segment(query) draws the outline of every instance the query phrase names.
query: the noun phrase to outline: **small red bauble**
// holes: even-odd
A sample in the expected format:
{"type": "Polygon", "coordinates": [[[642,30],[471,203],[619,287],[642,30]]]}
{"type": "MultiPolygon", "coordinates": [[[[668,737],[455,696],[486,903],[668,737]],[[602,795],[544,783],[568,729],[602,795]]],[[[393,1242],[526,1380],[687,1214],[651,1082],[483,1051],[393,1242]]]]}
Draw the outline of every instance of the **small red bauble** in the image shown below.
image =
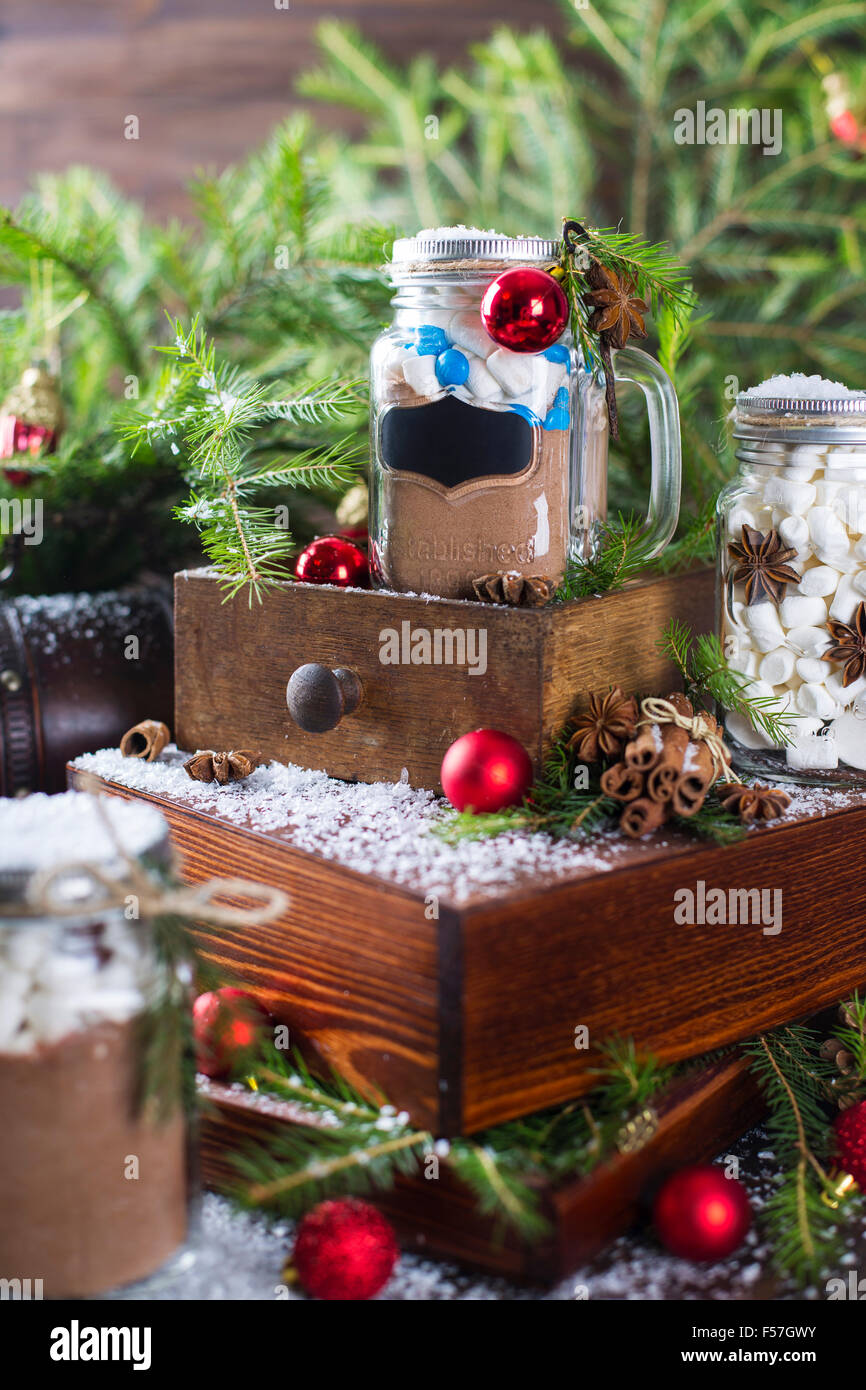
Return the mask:
{"type": "Polygon", "coordinates": [[[498,344],[515,352],[538,353],[552,346],[563,333],[568,323],[569,311],[567,298],[558,281],[545,271],[534,267],[519,267],[503,272],[488,285],[481,303],[481,318],[487,333],[498,344]]]}
{"type": "Polygon", "coordinates": [[[507,733],[492,729],[479,729],[461,736],[447,750],[441,765],[441,782],[445,794],[457,811],[471,810],[476,813],[499,811],[521,803],[532,783],[532,765],[528,753],[520,742],[507,733]]]}
{"type": "Polygon", "coordinates": [[[371,1298],[385,1286],[399,1257],[399,1250],[392,1228],[382,1214],[367,1203],[351,1198],[323,1202],[305,1216],[299,1226],[292,1258],[292,1264],[305,1291],[313,1297],[326,1300],[362,1300],[371,1298]]]}
{"type": "Polygon", "coordinates": [[[252,1052],[259,1040],[267,1015],[258,1003],[244,991],[231,987],[225,987],[199,995],[193,1003],[193,1032],[197,1067],[199,1071],[213,1078],[225,1076],[242,1065],[245,1057],[252,1052]]]}
{"type": "Polygon", "coordinates": [[[303,582],[365,588],[369,586],[369,572],[367,558],[359,547],[343,536],[327,536],[315,539],[298,556],[295,567],[296,577],[303,582]]]}
{"type": "Polygon", "coordinates": [[[843,1170],[853,1178],[860,1188],[866,1191],[866,1099],[841,1112],[834,1121],[834,1129],[836,1137],[836,1158],[843,1170]]]}
{"type": "Polygon", "coordinates": [[[712,1165],[698,1165],[685,1168],[669,1177],[656,1196],[653,1213],[656,1230],[662,1242],[673,1254],[696,1261],[711,1261],[723,1259],[739,1247],[751,1226],[751,1208],[745,1188],[737,1179],[725,1177],[721,1169],[712,1165]]]}

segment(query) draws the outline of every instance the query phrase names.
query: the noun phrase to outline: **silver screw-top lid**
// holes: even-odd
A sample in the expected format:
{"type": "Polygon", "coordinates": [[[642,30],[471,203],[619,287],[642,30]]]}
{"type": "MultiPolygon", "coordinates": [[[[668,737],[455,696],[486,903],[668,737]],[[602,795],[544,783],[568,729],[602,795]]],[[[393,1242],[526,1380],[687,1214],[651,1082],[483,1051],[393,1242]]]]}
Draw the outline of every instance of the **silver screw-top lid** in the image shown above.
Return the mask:
{"type": "Polygon", "coordinates": [[[398,239],[394,242],[391,265],[396,269],[407,271],[462,261],[475,262],[545,263],[555,259],[559,255],[560,244],[557,240],[533,236],[510,237],[493,231],[459,226],[422,230],[416,236],[398,239]]]}
{"type": "Polygon", "coordinates": [[[767,441],[795,440],[804,443],[847,444],[866,444],[866,392],[852,392],[845,395],[785,396],[766,396],[747,391],[737,394],[733,434],[736,439],[767,441]]]}
{"type": "Polygon", "coordinates": [[[69,873],[61,875],[52,888],[52,900],[68,909],[93,897],[93,881],[86,873],[90,866],[121,882],[129,875],[125,858],[167,867],[171,860],[171,846],[166,821],[155,807],[139,802],[128,802],[112,797],[97,798],[84,792],[71,791],[51,796],[42,793],[19,799],[0,799],[0,916],[15,916],[16,906],[30,909],[29,889],[41,874],[69,865],[69,873]]]}

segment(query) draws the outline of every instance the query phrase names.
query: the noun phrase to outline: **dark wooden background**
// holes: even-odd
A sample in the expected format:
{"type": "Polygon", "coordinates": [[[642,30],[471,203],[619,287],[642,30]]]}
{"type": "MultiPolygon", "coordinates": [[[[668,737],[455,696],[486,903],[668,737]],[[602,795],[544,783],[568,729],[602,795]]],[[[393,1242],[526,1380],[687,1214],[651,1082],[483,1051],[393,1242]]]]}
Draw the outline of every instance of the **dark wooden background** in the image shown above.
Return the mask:
{"type": "MultiPolygon", "coordinates": [[[[274,0],[3,0],[0,4],[0,202],[16,202],[33,173],[85,162],[106,170],[123,190],[143,197],[154,218],[185,212],[184,182],[197,167],[225,165],[257,145],[297,101],[292,95],[296,74],[316,64],[315,30],[322,18],[337,16],[354,23],[391,58],[404,61],[419,51],[431,51],[444,61],[456,61],[468,46],[505,21],[522,28],[560,28],[562,21],[553,0],[318,0],[289,0],[289,9],[276,9],[274,0]],[[140,140],[124,140],[123,119],[132,113],[140,118],[140,140]]],[[[352,118],[342,111],[318,109],[322,121],[350,127],[352,118]]]]}

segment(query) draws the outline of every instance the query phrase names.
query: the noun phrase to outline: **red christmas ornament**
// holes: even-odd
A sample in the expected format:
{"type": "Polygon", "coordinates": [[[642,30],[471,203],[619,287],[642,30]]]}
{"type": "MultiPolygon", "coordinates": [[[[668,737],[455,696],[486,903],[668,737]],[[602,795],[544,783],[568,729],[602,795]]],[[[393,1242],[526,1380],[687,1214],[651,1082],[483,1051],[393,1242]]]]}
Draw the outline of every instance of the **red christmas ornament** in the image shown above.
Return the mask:
{"type": "Polygon", "coordinates": [[[656,1230],[663,1244],[675,1255],[698,1261],[713,1261],[725,1258],[740,1246],[751,1225],[751,1208],[745,1188],[735,1179],[725,1177],[721,1169],[712,1165],[695,1165],[683,1169],[669,1177],[656,1196],[653,1213],[656,1230]]]}
{"type": "Polygon", "coordinates": [[[308,583],[336,585],[342,587],[369,588],[369,571],[367,558],[359,547],[343,536],[327,536],[315,539],[298,556],[295,567],[295,574],[298,579],[308,583]]]}
{"type": "Polygon", "coordinates": [[[834,1129],[836,1137],[836,1158],[842,1169],[853,1178],[860,1188],[866,1191],[866,1099],[839,1113],[834,1122],[834,1129]]]}
{"type": "Polygon", "coordinates": [[[44,366],[33,366],[26,369],[17,385],[9,392],[0,409],[0,460],[13,460],[13,466],[3,468],[3,476],[10,485],[19,488],[26,488],[34,481],[35,472],[28,467],[15,467],[15,463],[28,464],[55,450],[62,413],[57,382],[44,366]]]}
{"type": "Polygon", "coordinates": [[[225,987],[198,995],[193,1004],[193,1030],[197,1069],[211,1078],[223,1077],[239,1068],[258,1041],[268,1016],[258,1003],[246,992],[232,987],[225,987]]]}
{"type": "Polygon", "coordinates": [[[305,1291],[313,1297],[326,1300],[363,1300],[371,1298],[385,1286],[400,1254],[392,1227],[376,1208],[356,1199],[324,1201],[305,1216],[299,1226],[291,1263],[305,1291]]]}
{"type": "Polygon", "coordinates": [[[532,764],[525,747],[509,734],[493,729],[479,729],[459,737],[447,750],[441,765],[441,781],[444,793],[458,811],[470,809],[476,813],[499,811],[522,802],[532,782],[532,764]]]}
{"type": "Polygon", "coordinates": [[[487,333],[498,344],[515,352],[538,353],[552,346],[563,333],[569,321],[568,301],[560,284],[547,271],[532,267],[518,267],[503,272],[488,285],[481,303],[481,318],[487,333]]]}

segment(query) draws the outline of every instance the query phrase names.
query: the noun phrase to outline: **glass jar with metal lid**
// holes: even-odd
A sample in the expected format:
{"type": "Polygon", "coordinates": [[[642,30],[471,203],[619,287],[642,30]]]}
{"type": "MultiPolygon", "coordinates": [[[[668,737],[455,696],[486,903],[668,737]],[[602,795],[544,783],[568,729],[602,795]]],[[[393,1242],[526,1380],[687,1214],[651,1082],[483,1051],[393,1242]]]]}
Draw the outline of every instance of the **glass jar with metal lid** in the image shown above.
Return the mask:
{"type": "Polygon", "coordinates": [[[0,1233],[0,1277],[23,1297],[76,1297],[94,1295],[153,1273],[181,1247],[187,1234],[190,1193],[187,1127],[182,1100],[182,1028],[172,1029],[171,1009],[186,1009],[188,985],[160,947],[141,884],[167,874],[170,858],[167,825],[151,806],[69,793],[0,802],[0,1114],[0,1187],[5,1199],[0,1233]],[[130,876],[130,864],[147,873],[130,876]]]}
{"type": "MultiPolygon", "coordinates": [[[[510,237],[460,226],[430,230],[395,241],[389,273],[395,288],[393,322],[373,345],[371,362],[372,460],[370,519],[371,571],[377,586],[462,599],[495,594],[504,577],[538,581],[538,597],[549,596],[562,578],[570,557],[578,561],[592,553],[607,512],[608,425],[603,380],[597,363],[589,371],[567,330],[544,351],[515,351],[492,340],[481,317],[482,298],[501,272],[524,266],[544,270],[558,258],[559,242],[538,237],[510,237]]],[[[628,346],[614,354],[616,379],[637,383],[647,400],[652,450],[651,494],[645,536],[648,552],[659,553],[677,525],[680,482],[680,438],[676,395],[662,367],[645,353],[628,346]]]]}
{"type": "Polygon", "coordinates": [[[718,506],[719,566],[718,619],[727,665],[747,680],[746,692],[768,712],[785,716],[774,737],[753,727],[741,713],[726,711],[725,726],[735,765],[742,771],[808,784],[866,787],[866,395],[812,376],[777,379],[737,397],[733,433],[740,470],[721,495],[718,506]]]}

